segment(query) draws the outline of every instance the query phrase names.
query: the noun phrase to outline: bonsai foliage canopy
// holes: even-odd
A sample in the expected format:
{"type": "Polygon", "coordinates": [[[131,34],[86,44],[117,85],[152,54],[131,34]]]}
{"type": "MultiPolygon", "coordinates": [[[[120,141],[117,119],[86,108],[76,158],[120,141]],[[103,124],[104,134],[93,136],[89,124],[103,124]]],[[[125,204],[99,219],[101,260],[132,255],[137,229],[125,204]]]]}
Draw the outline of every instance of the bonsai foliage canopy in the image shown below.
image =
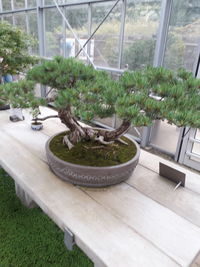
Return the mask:
{"type": "Polygon", "coordinates": [[[125,72],[120,81],[123,92],[123,96],[117,99],[116,111],[119,117],[132,121],[134,126],[143,126],[151,124],[153,120],[161,119],[162,120],[166,119],[168,123],[177,125],[178,127],[187,126],[195,128],[200,128],[200,80],[193,77],[193,74],[183,69],[180,69],[176,72],[160,67],[159,68],[151,67],[146,67],[144,70],[132,72],[125,72]]]}
{"type": "MultiPolygon", "coordinates": [[[[132,72],[127,71],[122,76],[119,81],[115,81],[105,72],[94,70],[91,66],[87,66],[75,59],[65,59],[61,57],[56,57],[50,61],[44,61],[39,65],[32,68],[27,75],[27,79],[24,83],[32,82],[46,85],[54,89],[53,99],[58,110],[58,116],[61,120],[69,129],[70,133],[63,138],[70,149],[78,142],[83,139],[94,139],[104,144],[108,144],[116,140],[120,140],[121,136],[126,133],[132,124],[137,127],[150,125],[156,119],[166,120],[178,126],[200,127],[200,80],[194,78],[192,74],[182,69],[175,73],[175,72],[162,68],[147,67],[143,70],[132,72]],[[122,119],[122,124],[116,129],[112,131],[98,130],[81,126],[77,119],[90,120],[97,116],[103,118],[113,115],[115,114],[122,119]]],[[[27,106],[34,108],[39,104],[34,96],[31,101],[24,89],[20,94],[27,106]]],[[[14,88],[18,85],[15,83],[6,85],[9,87],[14,88]]],[[[15,90],[10,90],[9,99],[12,100],[12,93],[15,90]]],[[[27,91],[32,87],[25,86],[27,91]]],[[[4,89],[0,87],[0,92],[4,89]]],[[[49,103],[47,98],[46,103],[49,103]]]]}
{"type": "Polygon", "coordinates": [[[34,57],[30,56],[28,52],[28,48],[34,43],[34,40],[29,36],[19,29],[5,22],[1,22],[0,25],[0,57],[2,61],[0,64],[0,75],[2,76],[6,74],[18,74],[18,73],[23,71],[28,67],[36,62],[36,60],[34,57]]]}

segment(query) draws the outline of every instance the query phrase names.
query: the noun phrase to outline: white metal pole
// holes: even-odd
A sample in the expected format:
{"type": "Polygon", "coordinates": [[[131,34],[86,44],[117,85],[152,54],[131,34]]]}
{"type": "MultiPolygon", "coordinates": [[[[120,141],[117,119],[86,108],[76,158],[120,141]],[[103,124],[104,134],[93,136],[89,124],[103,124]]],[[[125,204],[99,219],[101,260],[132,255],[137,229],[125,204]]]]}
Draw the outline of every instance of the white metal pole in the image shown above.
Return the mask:
{"type": "Polygon", "coordinates": [[[72,33],[74,37],[79,44],[87,58],[92,66],[96,69],[96,67],[90,57],[87,52],[84,48],[75,32],[73,30],[70,24],[63,13],[56,0],[53,0],[59,12],[63,18],[67,26],[72,33]]]}

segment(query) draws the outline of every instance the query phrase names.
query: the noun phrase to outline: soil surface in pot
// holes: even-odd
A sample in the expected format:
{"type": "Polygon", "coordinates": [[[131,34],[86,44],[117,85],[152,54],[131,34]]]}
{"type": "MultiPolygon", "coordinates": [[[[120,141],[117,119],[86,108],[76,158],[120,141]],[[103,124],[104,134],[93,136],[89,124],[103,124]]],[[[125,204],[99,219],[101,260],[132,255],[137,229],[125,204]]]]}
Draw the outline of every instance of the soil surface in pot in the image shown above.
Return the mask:
{"type": "Polygon", "coordinates": [[[64,143],[63,145],[63,138],[66,133],[61,133],[53,138],[50,144],[50,149],[53,153],[56,156],[62,160],[72,163],[86,166],[103,167],[113,166],[117,165],[122,164],[130,160],[136,155],[137,149],[135,145],[127,137],[121,137],[128,145],[123,144],[117,141],[112,144],[106,145],[101,144],[96,141],[84,141],[80,142],[74,146],[70,151],[64,143]]]}
{"type": "Polygon", "coordinates": [[[43,123],[39,122],[33,122],[30,124],[35,125],[41,125],[43,123]]]}

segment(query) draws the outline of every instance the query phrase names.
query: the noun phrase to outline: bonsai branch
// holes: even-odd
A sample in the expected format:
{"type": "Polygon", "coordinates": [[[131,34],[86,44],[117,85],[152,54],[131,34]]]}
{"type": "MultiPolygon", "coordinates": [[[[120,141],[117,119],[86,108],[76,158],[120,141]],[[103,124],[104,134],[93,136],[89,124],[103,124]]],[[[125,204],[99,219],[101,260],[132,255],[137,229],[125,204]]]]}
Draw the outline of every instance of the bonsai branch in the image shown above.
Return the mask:
{"type": "Polygon", "coordinates": [[[33,118],[32,121],[42,121],[52,118],[57,118],[60,116],[56,115],[49,115],[51,116],[47,116],[42,118],[33,118]]]}
{"type": "Polygon", "coordinates": [[[128,131],[131,126],[131,122],[130,121],[124,120],[120,126],[116,129],[111,131],[102,131],[102,129],[99,133],[101,137],[101,134],[104,138],[104,140],[108,142],[118,140],[119,142],[123,141],[122,142],[124,141],[119,138],[124,135],[128,131]]]}

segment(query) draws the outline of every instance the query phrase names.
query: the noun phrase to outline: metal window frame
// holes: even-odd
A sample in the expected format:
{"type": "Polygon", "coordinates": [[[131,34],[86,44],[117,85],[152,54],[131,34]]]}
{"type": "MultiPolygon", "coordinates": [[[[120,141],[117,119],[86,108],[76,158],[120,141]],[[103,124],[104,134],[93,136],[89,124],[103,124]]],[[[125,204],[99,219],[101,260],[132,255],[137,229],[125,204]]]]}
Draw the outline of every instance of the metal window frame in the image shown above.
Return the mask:
{"type": "MultiPolygon", "coordinates": [[[[63,42],[63,57],[67,58],[66,57],[66,51],[65,47],[66,33],[66,27],[67,29],[66,24],[63,18],[62,20],[62,24],[63,24],[62,28],[63,32],[62,34],[63,42]]],[[[66,16],[66,11],[64,7],[63,6],[62,10],[65,16],[66,16]]],[[[63,0],[63,4],[65,1],[66,0],[63,0]]]]}
{"type": "Polygon", "coordinates": [[[173,0],[162,0],[160,18],[160,22],[157,37],[156,46],[155,50],[153,66],[158,67],[163,65],[164,58],[166,47],[168,32],[170,21],[171,14],[173,2],[173,0]]]}
{"type": "Polygon", "coordinates": [[[37,15],[38,31],[39,48],[39,55],[43,57],[44,56],[46,55],[45,50],[45,21],[43,9],[44,0],[37,0],[37,15]]]}
{"type": "MultiPolygon", "coordinates": [[[[91,0],[86,0],[83,2],[70,3],[60,4],[59,2],[58,6],[61,7],[66,7],[77,6],[87,4],[93,4],[107,2],[113,2],[116,0],[93,0],[95,1],[91,0]]],[[[50,5],[44,5],[43,9],[44,8],[45,9],[52,8],[56,8],[56,5],[54,4],[50,5]]]]}
{"type": "MultiPolygon", "coordinates": [[[[2,13],[3,12],[2,1],[0,0],[0,13],[2,13]]],[[[3,22],[3,16],[1,16],[1,22],[3,22]]]]}
{"type": "Polygon", "coordinates": [[[67,19],[65,15],[62,11],[61,8],[58,3],[57,0],[53,0],[55,4],[58,11],[62,17],[65,22],[65,24],[66,24],[68,28],[71,32],[73,36],[80,46],[85,55],[92,66],[96,69],[96,67],[93,62],[90,58],[87,52],[84,47],[81,43],[77,35],[74,31],[67,19]]]}
{"type": "MultiPolygon", "coordinates": [[[[14,11],[15,10],[14,5],[14,4],[13,0],[11,0],[11,10],[14,11]]],[[[15,21],[16,22],[15,20],[14,13],[12,13],[12,17],[13,25],[16,25],[15,21]]]]}
{"type": "MultiPolygon", "coordinates": [[[[176,160],[180,163],[186,165],[195,169],[200,170],[200,163],[194,160],[191,160],[190,157],[193,156],[198,158],[200,156],[198,155],[196,156],[193,152],[192,154],[193,144],[198,141],[196,141],[195,137],[197,130],[198,129],[189,129],[188,127],[184,127],[186,128],[183,128],[183,132],[181,136],[180,134],[179,142],[177,148],[176,160]]],[[[193,69],[193,73],[195,77],[200,78],[200,41],[199,39],[198,49],[197,47],[196,61],[195,61],[193,69]]]]}
{"type": "Polygon", "coordinates": [[[87,41],[85,43],[76,54],[75,57],[79,57],[78,56],[83,50],[87,44],[92,38],[96,33],[101,26],[106,20],[118,4],[118,3],[122,1],[123,0],[116,0],[116,2],[114,4],[105,16],[98,25],[92,33],[91,32],[87,41]]]}
{"type": "MultiPolygon", "coordinates": [[[[88,36],[91,36],[92,32],[92,6],[89,2],[88,7],[88,36]]],[[[91,41],[89,41],[88,44],[87,48],[87,52],[89,55],[90,57],[91,55],[91,41]]]]}
{"type": "MultiPolygon", "coordinates": [[[[192,151],[194,143],[198,142],[199,144],[199,140],[195,139],[196,134],[197,130],[198,129],[190,129],[185,137],[183,141],[182,149],[182,153],[181,154],[178,162],[185,165],[195,169],[199,171],[200,171],[200,162],[194,160],[190,158],[193,157],[200,159],[200,155],[193,152],[192,151]]],[[[187,128],[186,129],[187,131],[187,128]]]]}
{"type": "Polygon", "coordinates": [[[122,68],[123,58],[123,54],[124,40],[125,28],[126,16],[127,4],[127,0],[122,0],[121,20],[120,34],[119,37],[119,45],[118,52],[119,50],[118,64],[118,68],[120,69],[122,68]]]}
{"type": "MultiPolygon", "coordinates": [[[[37,15],[38,33],[39,47],[39,51],[40,57],[45,57],[46,53],[45,46],[45,15],[43,11],[44,1],[45,0],[37,0],[37,15]]],[[[40,87],[41,89],[41,97],[45,97],[46,95],[46,87],[41,85],[40,87]]]]}

